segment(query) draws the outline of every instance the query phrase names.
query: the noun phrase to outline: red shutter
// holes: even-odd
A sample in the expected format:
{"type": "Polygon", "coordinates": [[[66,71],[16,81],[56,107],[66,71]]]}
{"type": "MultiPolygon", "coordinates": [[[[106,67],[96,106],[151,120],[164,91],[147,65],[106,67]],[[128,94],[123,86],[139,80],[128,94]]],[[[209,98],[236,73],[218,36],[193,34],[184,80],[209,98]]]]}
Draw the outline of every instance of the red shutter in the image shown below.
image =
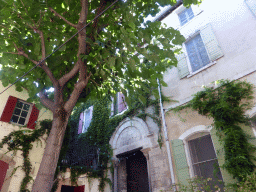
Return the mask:
{"type": "Polygon", "coordinates": [[[74,192],[84,192],[85,190],[85,186],[84,185],[82,186],[78,186],[74,188],[74,192]]]}
{"type": "Polygon", "coordinates": [[[7,169],[8,171],[9,165],[5,162],[0,160],[0,192],[1,190],[6,176],[7,169]]]}
{"type": "Polygon", "coordinates": [[[17,98],[12,96],[9,96],[9,97],[6,104],[1,117],[0,120],[1,121],[6,122],[10,122],[11,118],[17,102],[17,98]]]}
{"type": "Polygon", "coordinates": [[[37,118],[38,120],[39,110],[34,106],[36,105],[33,105],[29,120],[27,124],[27,128],[34,129],[35,129],[37,118]]]}

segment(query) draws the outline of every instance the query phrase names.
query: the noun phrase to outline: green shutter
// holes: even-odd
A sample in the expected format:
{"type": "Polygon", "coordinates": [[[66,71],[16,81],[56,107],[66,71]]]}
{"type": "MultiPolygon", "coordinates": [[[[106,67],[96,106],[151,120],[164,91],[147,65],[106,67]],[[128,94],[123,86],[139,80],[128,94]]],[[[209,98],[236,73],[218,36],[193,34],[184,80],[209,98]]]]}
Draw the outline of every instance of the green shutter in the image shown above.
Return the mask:
{"type": "Polygon", "coordinates": [[[171,141],[172,145],[172,149],[174,157],[174,159],[176,170],[178,181],[178,183],[184,185],[188,185],[188,181],[190,178],[189,171],[186,158],[183,141],[179,139],[176,139],[171,141]]]}
{"type": "Polygon", "coordinates": [[[223,56],[223,54],[221,49],[218,43],[211,26],[212,25],[208,24],[207,25],[203,27],[200,31],[200,34],[202,38],[208,53],[210,60],[213,61],[223,56]]]}
{"type": "MultiPolygon", "coordinates": [[[[250,143],[256,146],[256,139],[252,129],[252,127],[244,125],[243,123],[242,125],[240,125],[243,130],[247,135],[251,136],[250,140],[249,138],[249,143],[250,143]]],[[[256,150],[254,153],[255,157],[256,155],[256,150]]]]}
{"type": "Polygon", "coordinates": [[[176,55],[178,62],[177,66],[178,70],[178,71],[180,78],[183,78],[190,74],[187,63],[186,56],[183,52],[181,55],[180,53],[177,57],[176,55]]]}
{"type": "Polygon", "coordinates": [[[229,174],[226,170],[222,168],[222,166],[224,163],[225,159],[224,154],[224,150],[223,143],[219,141],[219,137],[216,134],[216,129],[214,128],[212,128],[210,132],[211,134],[212,141],[215,149],[218,160],[218,161],[220,168],[223,179],[223,182],[224,180],[225,184],[229,184],[229,183],[233,184],[237,182],[236,179],[233,179],[232,175],[229,174]]]}
{"type": "Polygon", "coordinates": [[[254,0],[245,0],[245,1],[247,5],[250,9],[253,14],[256,15],[256,1],[254,0]]]}

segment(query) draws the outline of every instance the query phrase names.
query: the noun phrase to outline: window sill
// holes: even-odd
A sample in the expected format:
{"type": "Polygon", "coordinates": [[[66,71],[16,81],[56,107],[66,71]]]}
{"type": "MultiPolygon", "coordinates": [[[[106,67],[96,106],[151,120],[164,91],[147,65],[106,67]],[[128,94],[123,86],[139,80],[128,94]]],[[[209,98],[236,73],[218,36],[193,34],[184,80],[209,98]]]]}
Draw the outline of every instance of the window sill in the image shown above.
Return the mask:
{"type": "Polygon", "coordinates": [[[118,113],[111,116],[109,117],[111,118],[116,116],[120,116],[121,115],[128,110],[128,108],[124,110],[123,111],[118,113]]]}
{"type": "Polygon", "coordinates": [[[205,66],[194,72],[187,76],[187,78],[189,78],[195,75],[208,68],[216,64],[218,62],[214,61],[205,66]]]}

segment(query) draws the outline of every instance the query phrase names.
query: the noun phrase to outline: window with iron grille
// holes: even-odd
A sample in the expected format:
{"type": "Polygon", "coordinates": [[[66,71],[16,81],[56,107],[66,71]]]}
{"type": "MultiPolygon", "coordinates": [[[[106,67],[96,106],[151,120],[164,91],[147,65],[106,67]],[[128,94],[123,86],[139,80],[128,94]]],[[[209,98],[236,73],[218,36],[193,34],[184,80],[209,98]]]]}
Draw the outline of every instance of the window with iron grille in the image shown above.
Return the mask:
{"type": "Polygon", "coordinates": [[[194,19],[194,14],[191,8],[191,7],[184,10],[180,13],[178,15],[180,22],[181,26],[182,26],[192,19],[193,17],[194,19]]]}
{"type": "Polygon", "coordinates": [[[185,44],[187,51],[187,52],[192,70],[194,72],[205,66],[210,63],[210,60],[200,34],[199,34],[187,42],[185,44]]]}
{"type": "Polygon", "coordinates": [[[201,177],[205,179],[207,178],[211,178],[213,180],[209,181],[209,185],[213,188],[216,184],[217,185],[221,188],[223,188],[223,184],[218,181],[223,181],[221,173],[219,167],[218,162],[215,151],[213,145],[212,140],[210,135],[207,135],[188,141],[193,169],[195,177],[196,176],[201,177]]]}

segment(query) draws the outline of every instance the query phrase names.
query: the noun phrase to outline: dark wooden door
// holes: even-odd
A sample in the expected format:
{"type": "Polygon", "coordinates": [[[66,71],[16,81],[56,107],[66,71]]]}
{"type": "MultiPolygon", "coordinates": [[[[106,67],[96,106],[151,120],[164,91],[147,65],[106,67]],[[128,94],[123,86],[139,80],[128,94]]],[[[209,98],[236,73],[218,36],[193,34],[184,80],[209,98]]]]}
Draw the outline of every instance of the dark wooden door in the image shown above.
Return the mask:
{"type": "Polygon", "coordinates": [[[72,186],[62,185],[61,190],[61,192],[74,192],[74,188],[76,187],[72,186]]]}
{"type": "Polygon", "coordinates": [[[141,151],[136,151],[138,152],[135,152],[126,157],[127,159],[126,163],[127,167],[127,192],[149,192],[148,174],[147,165],[147,161],[145,157],[141,151]]]}

